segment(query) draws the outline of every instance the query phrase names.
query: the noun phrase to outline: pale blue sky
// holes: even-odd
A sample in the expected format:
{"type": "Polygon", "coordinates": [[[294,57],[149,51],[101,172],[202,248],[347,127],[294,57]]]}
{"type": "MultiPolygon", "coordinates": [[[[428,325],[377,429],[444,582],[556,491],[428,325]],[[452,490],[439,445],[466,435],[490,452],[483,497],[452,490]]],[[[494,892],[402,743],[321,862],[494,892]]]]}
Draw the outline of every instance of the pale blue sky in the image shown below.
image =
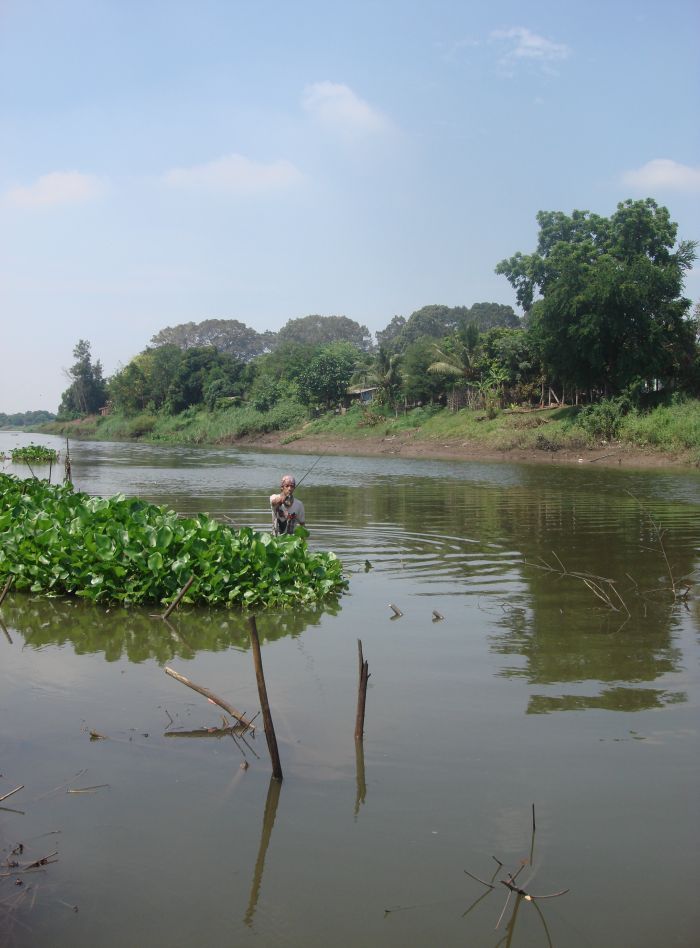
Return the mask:
{"type": "MultiPolygon", "coordinates": [[[[493,273],[499,259],[536,247],[536,211],[586,209],[609,216],[621,199],[651,196],[669,208],[683,238],[700,239],[699,6],[695,0],[460,2],[453,0],[268,1],[0,0],[0,411],[56,410],[77,339],[87,338],[108,375],[138,352],[167,324],[233,317],[261,331],[311,313],[348,316],[375,331],[427,304],[517,303],[508,282],[493,273]]],[[[687,280],[686,295],[700,300],[700,267],[687,280]]]]}

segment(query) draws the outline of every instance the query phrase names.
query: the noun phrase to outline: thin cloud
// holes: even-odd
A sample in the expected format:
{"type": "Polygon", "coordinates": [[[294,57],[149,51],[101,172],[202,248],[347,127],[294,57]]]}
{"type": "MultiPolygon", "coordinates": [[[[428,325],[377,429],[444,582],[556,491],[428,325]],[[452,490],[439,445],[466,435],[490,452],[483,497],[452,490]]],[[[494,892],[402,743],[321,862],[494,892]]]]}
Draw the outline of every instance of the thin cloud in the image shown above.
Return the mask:
{"type": "Polygon", "coordinates": [[[665,190],[692,193],[700,192],[700,166],[694,167],[682,164],[670,159],[655,159],[648,162],[639,168],[624,172],[622,179],[624,184],[642,191],[648,191],[665,190]]]}
{"type": "Polygon", "coordinates": [[[286,160],[279,160],[267,163],[257,162],[239,154],[232,154],[216,160],[187,168],[178,168],[170,170],[164,177],[166,183],[173,187],[222,193],[237,197],[253,196],[286,190],[297,185],[304,177],[294,164],[286,160]]]}
{"type": "Polygon", "coordinates": [[[459,58],[464,51],[478,48],[482,45],[479,40],[465,38],[467,39],[455,40],[448,42],[439,41],[435,43],[435,47],[441,55],[442,59],[446,62],[452,62],[459,58]]]}
{"type": "Polygon", "coordinates": [[[347,85],[324,81],[308,85],[304,90],[302,98],[303,108],[324,126],[349,138],[364,137],[388,130],[390,126],[388,119],[357,95],[347,85]]]}
{"type": "Polygon", "coordinates": [[[505,51],[499,60],[499,65],[507,74],[512,75],[520,64],[528,64],[533,65],[547,72],[554,72],[554,64],[566,60],[571,54],[571,49],[565,44],[552,41],[524,27],[515,27],[505,30],[492,31],[491,39],[504,45],[505,51]]]}
{"type": "Polygon", "coordinates": [[[104,189],[101,180],[93,175],[72,171],[70,172],[52,172],[39,177],[32,185],[14,187],[5,192],[5,202],[18,207],[32,208],[85,203],[98,197],[104,189]]]}

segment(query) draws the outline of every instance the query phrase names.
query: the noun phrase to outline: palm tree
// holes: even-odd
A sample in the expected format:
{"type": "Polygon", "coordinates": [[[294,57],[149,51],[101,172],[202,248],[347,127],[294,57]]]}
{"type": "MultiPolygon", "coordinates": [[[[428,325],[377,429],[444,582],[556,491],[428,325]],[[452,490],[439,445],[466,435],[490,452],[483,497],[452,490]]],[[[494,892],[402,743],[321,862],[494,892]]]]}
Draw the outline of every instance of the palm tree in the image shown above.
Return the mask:
{"type": "Polygon", "coordinates": [[[357,367],[352,380],[352,384],[362,384],[366,387],[375,386],[378,390],[378,400],[395,408],[396,398],[402,382],[402,376],[400,370],[401,357],[398,353],[390,354],[385,347],[380,346],[372,363],[368,365],[364,363],[357,367]]]}

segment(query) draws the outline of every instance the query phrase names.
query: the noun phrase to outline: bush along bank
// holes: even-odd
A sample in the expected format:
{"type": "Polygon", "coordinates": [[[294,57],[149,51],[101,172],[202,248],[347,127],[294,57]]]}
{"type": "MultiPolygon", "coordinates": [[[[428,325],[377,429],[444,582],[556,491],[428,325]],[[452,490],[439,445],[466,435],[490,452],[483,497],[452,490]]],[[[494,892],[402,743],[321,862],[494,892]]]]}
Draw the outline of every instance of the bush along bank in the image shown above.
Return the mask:
{"type": "Polygon", "coordinates": [[[339,559],[331,552],[310,552],[303,534],[277,538],[248,528],[234,529],[203,514],[183,519],[170,509],[120,495],[107,499],[75,492],[70,485],[53,485],[38,479],[24,480],[0,473],[0,584],[13,575],[16,589],[36,593],[77,596],[103,603],[145,604],[170,602],[191,577],[195,577],[183,601],[201,605],[252,608],[279,608],[319,602],[328,597],[338,596],[347,586],[339,559]]]}
{"type": "Polygon", "coordinates": [[[433,404],[397,412],[383,405],[354,406],[343,412],[328,412],[312,420],[303,414],[296,403],[281,405],[266,413],[243,407],[212,411],[190,408],[174,416],[162,414],[128,417],[116,414],[42,426],[42,431],[72,439],[119,440],[140,440],[155,443],[194,444],[246,444],[270,432],[279,432],[281,442],[287,445],[307,436],[341,439],[356,451],[361,442],[383,437],[407,435],[426,444],[448,440],[470,443],[506,456],[509,451],[529,451],[554,455],[557,451],[605,448],[613,442],[619,447],[658,456],[684,457],[688,464],[700,463],[700,400],[674,395],[661,404],[645,409],[637,408],[626,398],[606,399],[589,406],[563,406],[524,411],[515,407],[497,412],[492,418],[484,411],[465,409],[454,411],[433,404]]]}

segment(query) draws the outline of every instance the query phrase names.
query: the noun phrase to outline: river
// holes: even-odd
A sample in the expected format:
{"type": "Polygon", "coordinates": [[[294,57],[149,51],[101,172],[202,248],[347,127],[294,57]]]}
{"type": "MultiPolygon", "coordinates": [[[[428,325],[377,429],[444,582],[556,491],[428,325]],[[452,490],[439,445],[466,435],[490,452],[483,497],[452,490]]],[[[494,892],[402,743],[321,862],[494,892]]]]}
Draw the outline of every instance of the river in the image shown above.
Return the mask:
{"type": "MultiPolygon", "coordinates": [[[[312,547],[334,550],[344,563],[350,590],[320,610],[259,614],[262,656],[285,780],[271,783],[266,740],[185,734],[222,725],[220,709],[163,673],[166,665],[251,713],[259,706],[246,620],[234,613],[179,607],[167,626],[144,609],[112,609],[10,593],[0,608],[0,795],[25,786],[0,804],[0,944],[58,948],[209,945],[350,946],[696,946],[700,939],[696,870],[700,862],[700,686],[700,473],[684,472],[324,456],[216,448],[70,442],[73,478],[78,490],[108,496],[119,492],[261,529],[269,528],[267,497],[287,470],[300,479],[312,547]],[[359,638],[370,670],[363,745],[354,742],[359,638]],[[567,894],[533,902],[509,892],[510,873],[529,895],[567,894]],[[55,852],[47,864],[19,876],[11,871],[55,852]]],[[[65,450],[59,438],[2,431],[0,452],[33,441],[65,450]]],[[[2,470],[31,477],[26,467],[6,461],[2,470]]]]}

